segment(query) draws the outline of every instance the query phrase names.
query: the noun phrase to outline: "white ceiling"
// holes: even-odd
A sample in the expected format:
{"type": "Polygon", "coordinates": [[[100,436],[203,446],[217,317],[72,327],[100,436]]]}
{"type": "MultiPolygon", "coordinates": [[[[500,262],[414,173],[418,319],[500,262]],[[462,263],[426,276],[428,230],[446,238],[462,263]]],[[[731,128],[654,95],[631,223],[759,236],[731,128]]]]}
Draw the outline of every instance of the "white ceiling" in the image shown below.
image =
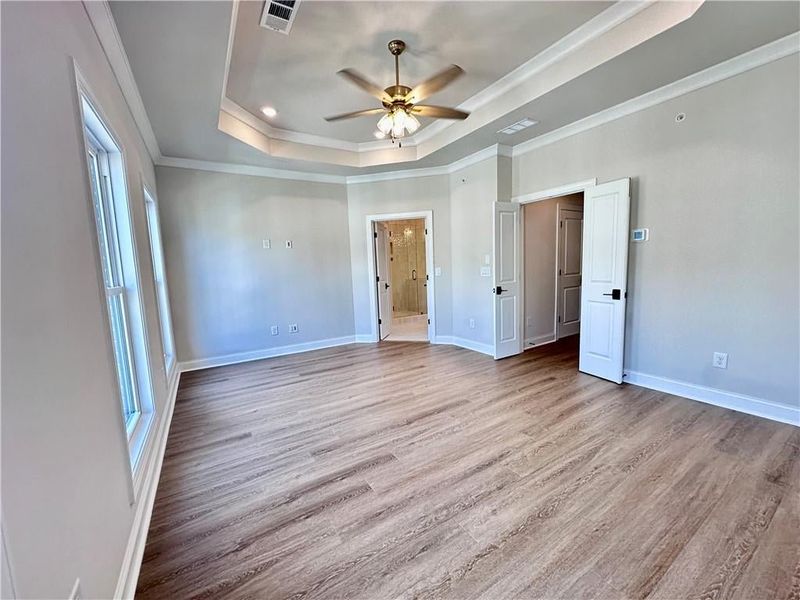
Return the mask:
{"type": "MultiPolygon", "coordinates": [[[[793,2],[706,2],[691,18],[474,131],[418,161],[361,168],[272,157],[217,130],[232,9],[229,2],[162,2],[114,1],[110,6],[162,153],[167,156],[346,175],[446,164],[495,143],[518,144],[799,30],[800,4],[793,2]],[[514,136],[497,135],[497,130],[525,116],[536,118],[541,123],[514,136]]],[[[269,75],[261,65],[281,63],[274,55],[267,59],[255,43],[251,66],[236,65],[238,51],[234,44],[231,69],[228,93],[252,110],[269,101],[281,112],[274,126],[348,140],[364,141],[374,129],[370,119],[337,124],[335,130],[315,116],[368,107],[371,99],[335,76],[337,69],[350,65],[379,80],[391,75],[390,55],[381,48],[398,30],[381,31],[377,26],[368,27],[350,14],[354,26],[336,20],[340,43],[323,60],[313,38],[302,44],[303,15],[317,15],[318,4],[359,7],[361,3],[320,3],[304,1],[290,36],[259,30],[269,38],[268,47],[278,44],[286,63],[274,67],[281,85],[270,94],[269,75]],[[246,72],[258,64],[258,72],[247,85],[246,72]],[[294,110],[302,104],[322,107],[320,111],[294,110]],[[334,105],[324,99],[335,93],[334,105]]],[[[528,42],[522,26],[513,45],[506,37],[498,39],[484,32],[485,21],[472,23],[465,18],[464,29],[454,38],[478,40],[479,46],[447,41],[449,28],[435,29],[444,40],[435,46],[399,29],[410,46],[407,74],[415,81],[452,62],[458,62],[471,73],[462,82],[432,98],[430,103],[455,104],[541,50],[540,37],[528,42]]],[[[463,11],[484,10],[489,3],[431,2],[410,4],[410,11],[419,11],[423,24],[436,15],[452,20],[463,11]]],[[[520,2],[499,4],[505,9],[517,11],[517,21],[527,25],[531,15],[570,10],[573,3],[544,4],[520,2]]],[[[582,2],[577,4],[580,18],[561,15],[552,18],[564,29],[591,16],[582,2]]],[[[260,15],[260,1],[241,4],[235,44],[243,19],[260,15]]]]}
{"type": "Polygon", "coordinates": [[[394,63],[386,44],[393,39],[405,40],[408,50],[400,57],[401,83],[412,86],[452,63],[460,65],[467,73],[430,99],[431,104],[455,106],[490,85],[614,3],[610,2],[404,2],[392,1],[370,2],[302,0],[289,36],[259,27],[262,2],[243,2],[239,7],[226,96],[253,114],[278,128],[354,142],[373,141],[377,115],[332,124],[325,121],[324,116],[381,106],[380,102],[337,76],[335,72],[348,66],[356,69],[384,88],[394,83],[394,63]],[[275,119],[265,119],[259,109],[264,105],[272,105],[279,113],[275,119]]]}

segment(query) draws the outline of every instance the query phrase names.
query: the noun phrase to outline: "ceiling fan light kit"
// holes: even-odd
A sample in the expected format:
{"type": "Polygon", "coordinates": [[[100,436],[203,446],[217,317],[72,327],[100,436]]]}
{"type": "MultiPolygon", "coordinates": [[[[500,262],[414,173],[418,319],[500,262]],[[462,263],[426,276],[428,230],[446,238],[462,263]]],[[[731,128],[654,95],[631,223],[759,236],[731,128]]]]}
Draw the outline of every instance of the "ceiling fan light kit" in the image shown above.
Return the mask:
{"type": "Polygon", "coordinates": [[[383,113],[377,124],[378,132],[384,137],[388,136],[402,148],[402,138],[408,135],[413,135],[421,125],[416,115],[435,118],[464,120],[469,116],[468,112],[446,107],[422,105],[416,104],[439,91],[464,72],[459,66],[452,65],[413,88],[400,84],[399,65],[399,57],[404,51],[407,45],[401,40],[391,40],[387,46],[395,61],[395,84],[384,89],[368,80],[353,69],[343,69],[337,73],[381,101],[382,108],[368,109],[327,117],[327,122],[383,113]]]}

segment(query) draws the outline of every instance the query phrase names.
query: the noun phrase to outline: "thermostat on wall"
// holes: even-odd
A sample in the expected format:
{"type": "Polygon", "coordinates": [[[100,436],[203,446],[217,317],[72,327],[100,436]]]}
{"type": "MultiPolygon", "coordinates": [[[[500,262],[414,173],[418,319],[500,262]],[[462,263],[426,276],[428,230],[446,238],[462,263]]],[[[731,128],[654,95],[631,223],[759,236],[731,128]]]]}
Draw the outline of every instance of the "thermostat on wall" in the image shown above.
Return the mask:
{"type": "Polygon", "coordinates": [[[649,228],[641,228],[632,230],[632,241],[637,242],[643,242],[649,239],[649,228]]]}

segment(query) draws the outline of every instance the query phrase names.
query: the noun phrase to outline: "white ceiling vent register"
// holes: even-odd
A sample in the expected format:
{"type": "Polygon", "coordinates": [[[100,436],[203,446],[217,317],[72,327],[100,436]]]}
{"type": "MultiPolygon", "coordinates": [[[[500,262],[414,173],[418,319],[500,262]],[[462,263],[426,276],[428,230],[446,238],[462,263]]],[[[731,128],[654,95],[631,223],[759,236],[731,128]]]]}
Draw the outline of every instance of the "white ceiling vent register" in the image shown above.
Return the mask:
{"type": "Polygon", "coordinates": [[[538,121],[528,118],[524,118],[498,131],[498,133],[504,133],[502,134],[512,135],[522,130],[535,125],[538,124],[538,121]]]}
{"type": "Polygon", "coordinates": [[[300,0],[266,0],[260,22],[262,27],[286,34],[289,33],[295,18],[300,0]]]}

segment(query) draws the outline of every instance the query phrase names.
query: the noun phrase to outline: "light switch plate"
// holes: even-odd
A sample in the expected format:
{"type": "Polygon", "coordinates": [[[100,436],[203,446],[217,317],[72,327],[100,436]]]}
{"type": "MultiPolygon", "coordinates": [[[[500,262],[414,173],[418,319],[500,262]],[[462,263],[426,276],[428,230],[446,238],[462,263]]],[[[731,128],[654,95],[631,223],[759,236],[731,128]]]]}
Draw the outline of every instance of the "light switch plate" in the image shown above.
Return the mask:
{"type": "Polygon", "coordinates": [[[476,322],[474,318],[470,318],[469,321],[469,328],[471,329],[475,329],[476,325],[476,322]]]}
{"type": "Polygon", "coordinates": [[[270,249],[271,247],[271,240],[269,239],[263,239],[262,242],[262,248],[265,249],[270,249]]]}
{"type": "Polygon", "coordinates": [[[440,267],[435,267],[434,270],[434,275],[438,277],[442,275],[442,268],[440,267]]]}
{"type": "Polygon", "coordinates": [[[275,336],[279,334],[279,327],[276,325],[272,325],[270,329],[271,331],[271,335],[275,336]]]}

